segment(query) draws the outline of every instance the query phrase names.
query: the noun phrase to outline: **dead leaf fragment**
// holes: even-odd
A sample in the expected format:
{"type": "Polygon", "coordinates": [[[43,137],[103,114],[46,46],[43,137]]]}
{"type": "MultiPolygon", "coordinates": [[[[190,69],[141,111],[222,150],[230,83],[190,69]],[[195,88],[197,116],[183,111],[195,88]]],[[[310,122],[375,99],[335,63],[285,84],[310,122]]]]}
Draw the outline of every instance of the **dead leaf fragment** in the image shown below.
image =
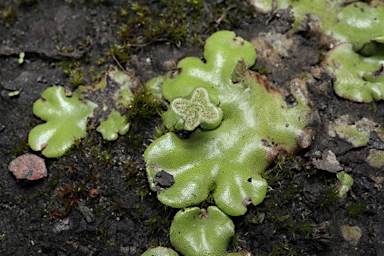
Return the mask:
{"type": "Polygon", "coordinates": [[[356,226],[343,225],[342,227],[341,225],[341,232],[344,239],[353,246],[356,246],[359,242],[359,241],[362,236],[362,231],[360,227],[356,226]]]}
{"type": "Polygon", "coordinates": [[[340,165],[339,161],[336,159],[336,155],[330,150],[329,150],[322,152],[322,159],[314,159],[312,160],[312,164],[318,169],[323,170],[334,173],[336,173],[341,170],[343,169],[340,165]]]}
{"type": "Polygon", "coordinates": [[[375,182],[374,187],[379,191],[383,190],[382,189],[382,184],[384,181],[384,176],[376,176],[370,175],[369,178],[370,178],[375,182]]]}

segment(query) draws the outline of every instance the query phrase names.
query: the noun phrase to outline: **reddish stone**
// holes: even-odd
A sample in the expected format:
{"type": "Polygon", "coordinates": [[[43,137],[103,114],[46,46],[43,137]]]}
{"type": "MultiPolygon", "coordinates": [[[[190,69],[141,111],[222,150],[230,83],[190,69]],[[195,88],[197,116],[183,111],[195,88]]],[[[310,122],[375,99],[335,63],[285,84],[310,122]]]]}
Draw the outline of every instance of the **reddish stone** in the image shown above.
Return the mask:
{"type": "Polygon", "coordinates": [[[99,196],[100,195],[100,191],[98,189],[94,188],[92,188],[89,192],[89,197],[91,198],[95,198],[99,196]]]}
{"type": "Polygon", "coordinates": [[[12,172],[16,179],[20,179],[35,180],[43,178],[47,176],[47,171],[45,163],[43,158],[37,156],[32,154],[24,154],[11,161],[9,165],[8,166],[9,171],[12,172]]]}

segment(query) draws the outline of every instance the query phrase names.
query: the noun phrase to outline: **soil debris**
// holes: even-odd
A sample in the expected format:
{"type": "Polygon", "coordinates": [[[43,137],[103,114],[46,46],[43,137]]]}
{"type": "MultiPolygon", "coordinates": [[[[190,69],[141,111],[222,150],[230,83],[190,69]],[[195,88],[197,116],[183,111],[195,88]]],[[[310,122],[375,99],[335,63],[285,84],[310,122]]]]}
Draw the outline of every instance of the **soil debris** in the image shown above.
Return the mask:
{"type": "Polygon", "coordinates": [[[336,155],[331,150],[327,150],[322,153],[322,158],[320,159],[313,159],[312,162],[317,169],[324,170],[329,172],[336,173],[341,170],[343,169],[340,165],[339,161],[336,159],[336,155]]]}

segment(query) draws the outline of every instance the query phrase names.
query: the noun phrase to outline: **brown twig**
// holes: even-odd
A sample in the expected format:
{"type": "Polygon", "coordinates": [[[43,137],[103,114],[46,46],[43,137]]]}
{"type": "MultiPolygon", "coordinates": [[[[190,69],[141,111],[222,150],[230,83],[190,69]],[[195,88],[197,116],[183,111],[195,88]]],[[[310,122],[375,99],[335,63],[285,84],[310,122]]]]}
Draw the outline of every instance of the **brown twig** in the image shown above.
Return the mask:
{"type": "Polygon", "coordinates": [[[216,20],[214,21],[218,24],[220,24],[222,20],[226,17],[227,13],[227,12],[236,7],[236,5],[231,5],[227,7],[219,18],[216,20]]]}

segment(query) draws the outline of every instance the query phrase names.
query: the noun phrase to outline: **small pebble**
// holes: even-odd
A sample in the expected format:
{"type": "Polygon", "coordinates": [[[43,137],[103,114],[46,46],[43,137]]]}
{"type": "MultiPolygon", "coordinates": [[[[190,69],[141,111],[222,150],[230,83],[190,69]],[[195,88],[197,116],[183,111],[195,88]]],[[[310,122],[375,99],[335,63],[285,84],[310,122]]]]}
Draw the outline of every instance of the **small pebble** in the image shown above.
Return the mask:
{"type": "Polygon", "coordinates": [[[93,9],[90,11],[90,15],[93,16],[97,16],[98,13],[96,9],[93,9]]]}
{"type": "Polygon", "coordinates": [[[40,83],[45,83],[43,82],[47,80],[45,78],[44,75],[41,75],[37,78],[37,82],[40,83]]]}
{"type": "Polygon", "coordinates": [[[89,192],[89,197],[95,199],[93,198],[97,198],[100,194],[100,191],[98,189],[94,188],[92,188],[89,192]]]}
{"type": "Polygon", "coordinates": [[[93,223],[96,219],[94,214],[90,208],[86,206],[81,202],[79,203],[78,204],[78,210],[80,211],[87,223],[93,223]]]}
{"type": "Polygon", "coordinates": [[[47,176],[47,171],[45,163],[43,158],[37,156],[32,154],[23,154],[10,162],[8,166],[9,171],[13,173],[13,174],[18,180],[22,179],[33,180],[37,180],[43,178],[47,176]]]}

